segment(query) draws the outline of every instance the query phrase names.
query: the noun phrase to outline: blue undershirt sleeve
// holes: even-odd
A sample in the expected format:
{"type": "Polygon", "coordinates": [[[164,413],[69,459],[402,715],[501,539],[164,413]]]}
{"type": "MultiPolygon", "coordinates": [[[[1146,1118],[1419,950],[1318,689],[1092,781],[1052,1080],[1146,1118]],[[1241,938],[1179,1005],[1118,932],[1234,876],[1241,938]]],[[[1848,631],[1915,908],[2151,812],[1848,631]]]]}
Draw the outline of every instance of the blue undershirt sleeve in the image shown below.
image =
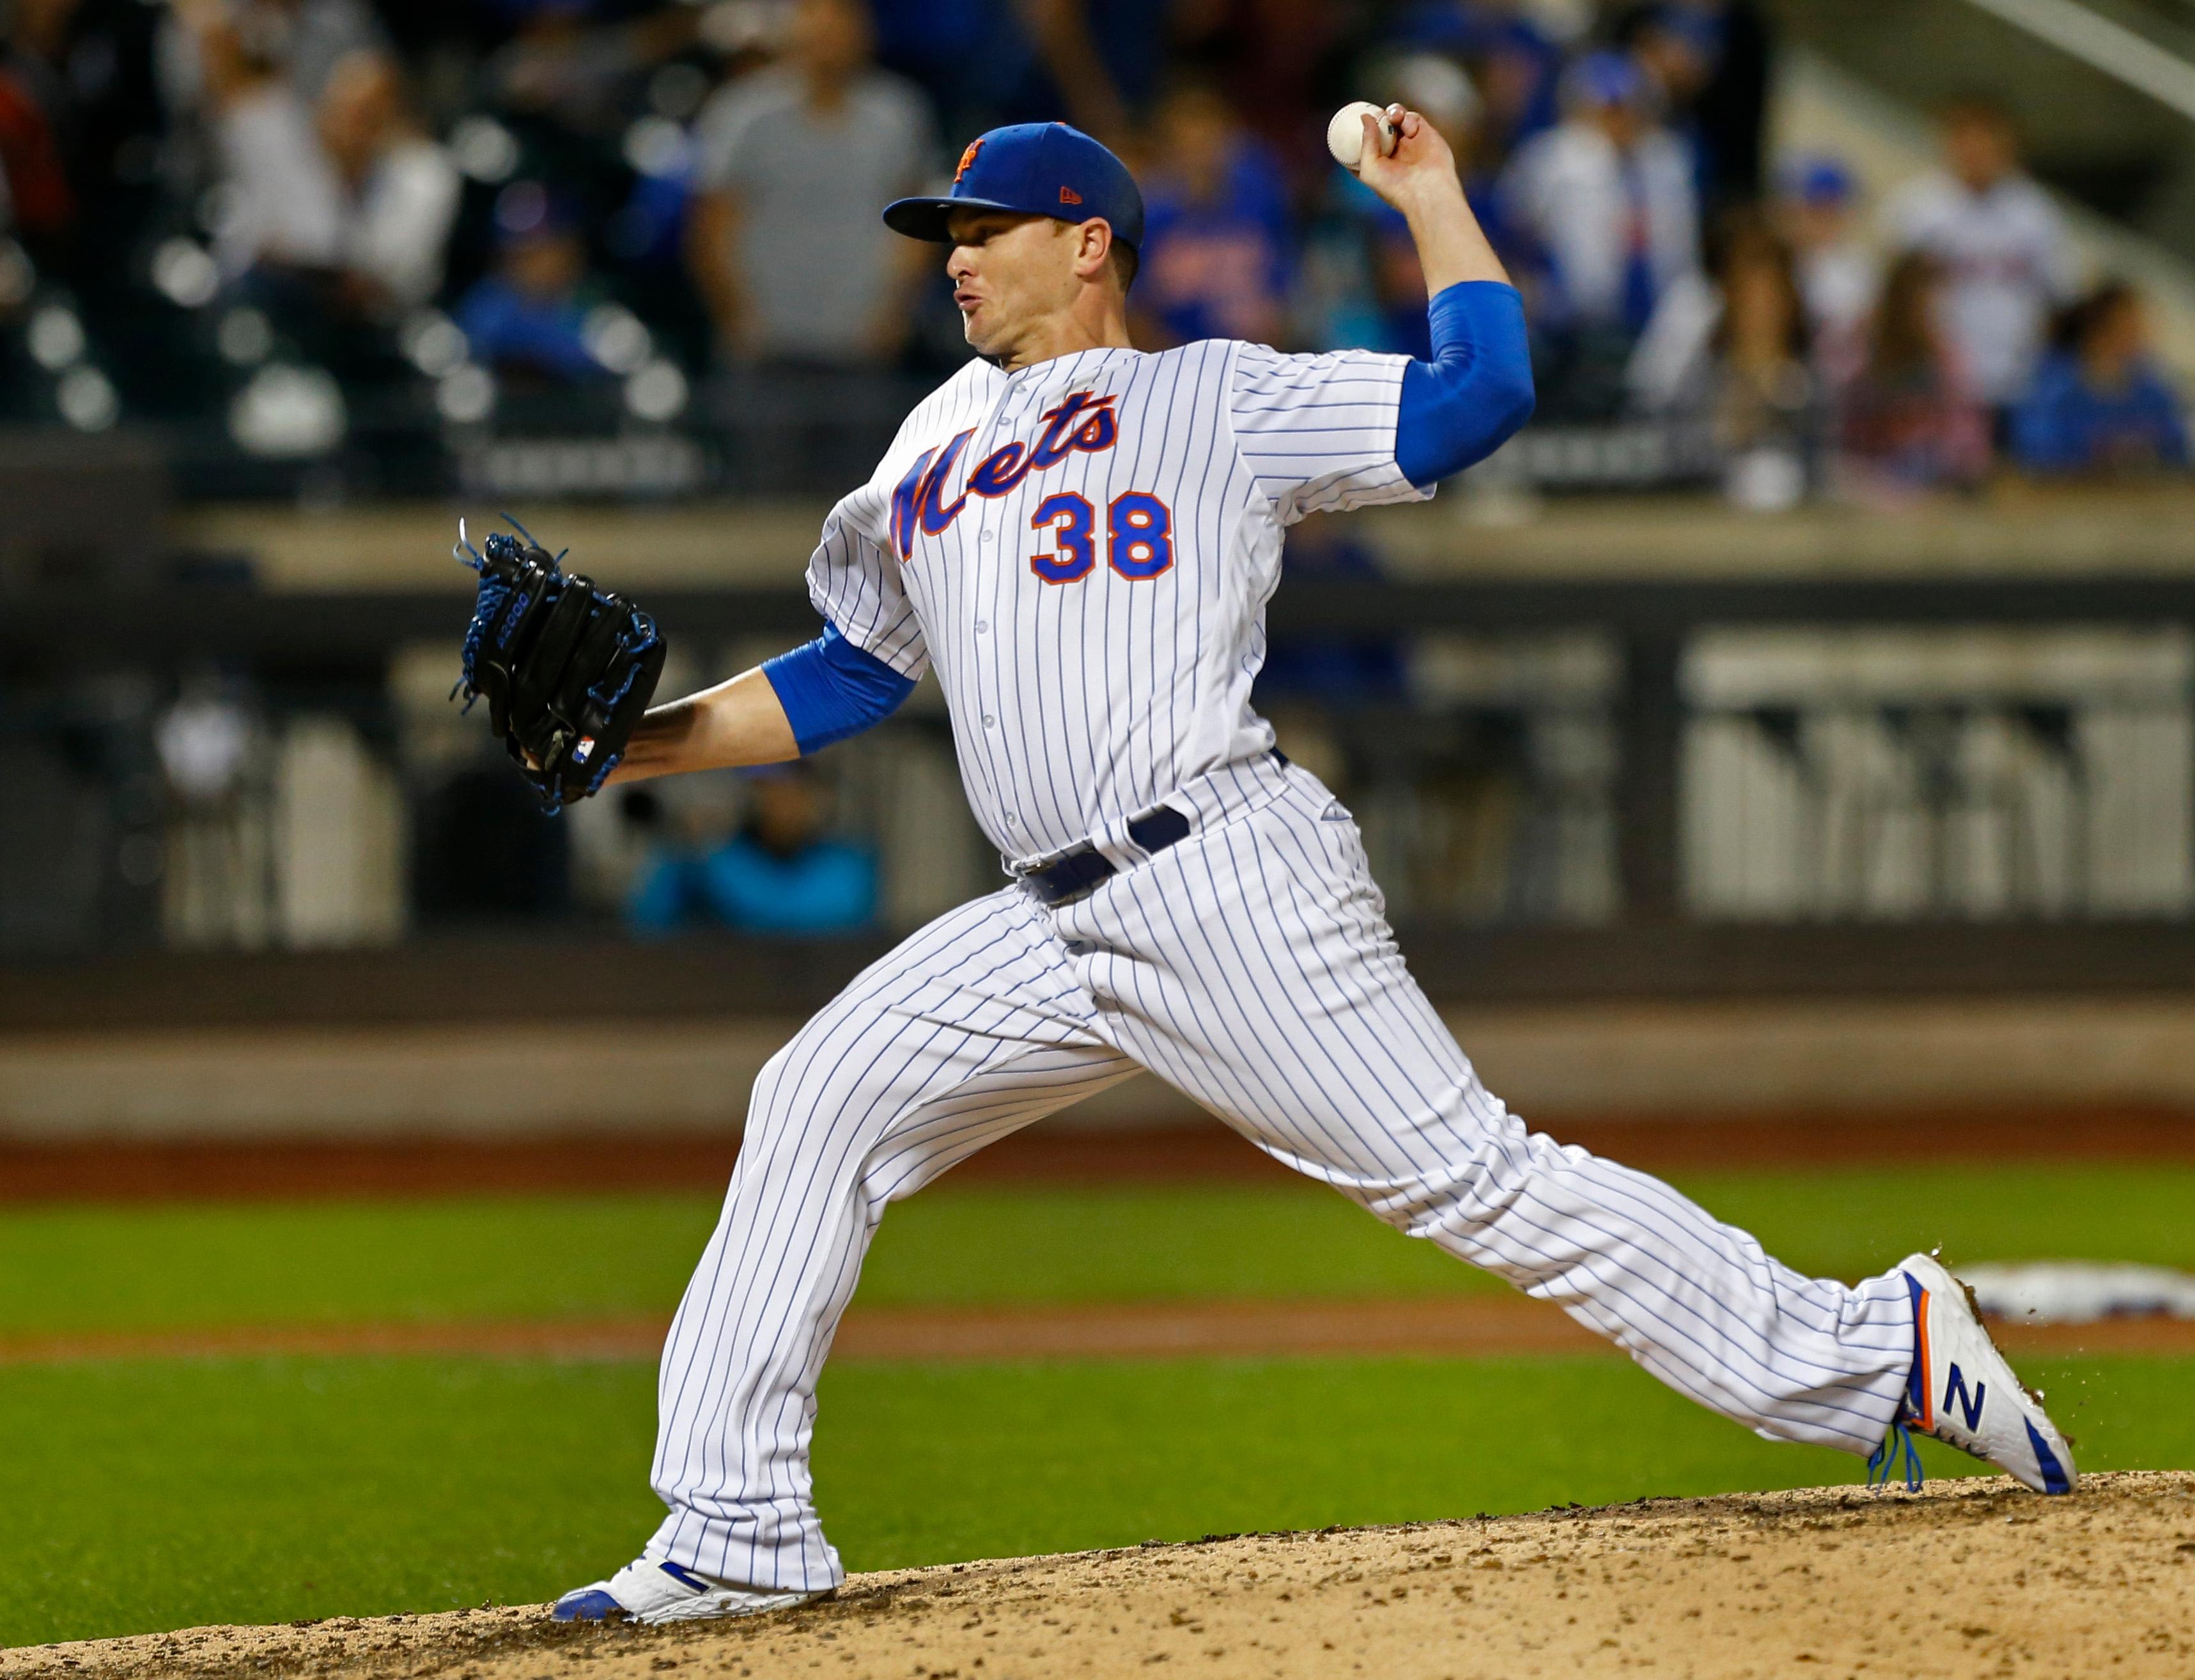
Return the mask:
{"type": "Polygon", "coordinates": [[[1431,300],[1428,314],[1433,355],[1430,362],[1413,360],[1404,370],[1398,409],[1395,459],[1409,480],[1421,490],[1484,458],[1523,427],[1533,411],[1535,400],[1521,296],[1515,288],[1495,281],[1465,281],[1449,286],[1431,300]]]}
{"type": "Polygon", "coordinates": [[[763,670],[784,708],[803,756],[867,729],[898,709],[917,684],[844,637],[835,626],[827,623],[821,637],[764,663],[763,670]]]}

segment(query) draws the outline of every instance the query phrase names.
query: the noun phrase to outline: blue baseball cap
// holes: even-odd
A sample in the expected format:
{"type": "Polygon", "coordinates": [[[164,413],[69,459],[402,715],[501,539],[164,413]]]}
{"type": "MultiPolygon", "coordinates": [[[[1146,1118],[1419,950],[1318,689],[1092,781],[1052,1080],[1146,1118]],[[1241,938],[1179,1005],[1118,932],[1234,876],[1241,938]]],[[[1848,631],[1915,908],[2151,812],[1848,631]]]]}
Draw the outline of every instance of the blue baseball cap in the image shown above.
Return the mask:
{"type": "Polygon", "coordinates": [[[935,243],[951,243],[947,215],[953,208],[1013,211],[1078,222],[1094,217],[1107,221],[1116,240],[1138,250],[1144,236],[1143,196],[1124,163],[1103,144],[1067,124],[1055,123],[1008,125],[988,131],[971,143],[960,156],[949,196],[900,198],[882,211],[886,225],[901,234],[935,243]]]}
{"type": "Polygon", "coordinates": [[[1593,107],[1641,104],[1648,100],[1652,89],[1642,69],[1629,55],[1611,49],[1587,53],[1571,65],[1563,78],[1564,93],[1571,102],[1593,107]]]}
{"type": "Polygon", "coordinates": [[[1806,204],[1819,206],[1847,203],[1855,194],[1855,181],[1851,170],[1841,158],[1823,153],[1795,159],[1784,171],[1784,189],[1787,195],[1806,204]]]}

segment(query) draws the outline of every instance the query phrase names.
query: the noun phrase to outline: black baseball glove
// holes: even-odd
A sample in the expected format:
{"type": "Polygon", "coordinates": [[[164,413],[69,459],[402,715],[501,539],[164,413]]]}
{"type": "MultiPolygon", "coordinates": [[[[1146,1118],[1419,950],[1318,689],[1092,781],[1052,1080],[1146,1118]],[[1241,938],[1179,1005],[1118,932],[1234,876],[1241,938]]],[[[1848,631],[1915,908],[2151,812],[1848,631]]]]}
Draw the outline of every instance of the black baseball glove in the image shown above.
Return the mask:
{"type": "Polygon", "coordinates": [[[465,540],[463,522],[454,555],[480,575],[475,608],[464,642],[461,689],[468,702],[486,696],[493,728],[551,810],[598,791],[619,761],[660,676],[668,645],[652,618],[629,601],[561,567],[562,555],[552,556],[513,521],[517,534],[492,533],[478,550],[465,540]]]}

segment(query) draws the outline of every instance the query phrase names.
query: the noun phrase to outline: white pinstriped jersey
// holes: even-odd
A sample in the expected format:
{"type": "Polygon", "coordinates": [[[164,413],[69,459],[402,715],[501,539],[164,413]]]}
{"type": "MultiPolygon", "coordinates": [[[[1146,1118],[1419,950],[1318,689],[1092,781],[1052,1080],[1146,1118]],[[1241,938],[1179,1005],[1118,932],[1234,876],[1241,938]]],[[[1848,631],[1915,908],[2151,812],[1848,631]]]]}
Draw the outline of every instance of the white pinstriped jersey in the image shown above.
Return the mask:
{"type": "Polygon", "coordinates": [[[947,697],[966,792],[981,826],[1005,856],[1023,860],[1058,850],[1146,809],[1201,774],[1270,749],[1273,732],[1250,706],[1250,687],[1265,659],[1264,610],[1278,582],[1284,528],[1306,513],[1422,498],[1394,462],[1403,358],[1357,351],[1293,356],[1236,341],[1207,341],[1161,354],[1091,349],[1008,373],[979,360],[961,369],[911,413],[873,478],[836,506],[808,570],[811,599],[848,639],[911,678],[934,668],[947,697]]]}
{"type": "Polygon", "coordinates": [[[1216,1114],[1275,1159],[1336,1189],[1380,1218],[1567,1310],[1672,1386],[1768,1436],[1869,1452],[1884,1439],[1914,1368],[1914,1305],[1900,1271],[1852,1287],[1801,1277],[1668,1186],[1527,1130],[1485,1088],[1401,960],[1353,820],[1310,770],[1266,756],[1271,733],[1247,705],[1285,525],[1305,511],[1414,496],[1392,458],[1403,362],[1357,354],[1305,359],[1213,342],[1154,356],[1096,350],[1007,375],[980,363],[955,376],[911,417],[875,480],[835,510],[810,571],[813,596],[847,636],[911,676],[934,666],[949,699],[969,797],[1002,851],[1023,859],[1091,837],[1117,869],[1088,893],[1054,903],[1018,882],[951,910],[872,965],[773,1057],[758,1077],[730,1193],[665,1344],[652,1483],[668,1510],[643,1557],[763,1591],[824,1591],[845,1574],[816,1513],[809,1460],[822,1365],[884,1211],[999,1138],[1146,1069],[1216,1114]],[[1126,820],[1169,796],[1187,830],[1158,852],[1112,853],[1126,820]]]}

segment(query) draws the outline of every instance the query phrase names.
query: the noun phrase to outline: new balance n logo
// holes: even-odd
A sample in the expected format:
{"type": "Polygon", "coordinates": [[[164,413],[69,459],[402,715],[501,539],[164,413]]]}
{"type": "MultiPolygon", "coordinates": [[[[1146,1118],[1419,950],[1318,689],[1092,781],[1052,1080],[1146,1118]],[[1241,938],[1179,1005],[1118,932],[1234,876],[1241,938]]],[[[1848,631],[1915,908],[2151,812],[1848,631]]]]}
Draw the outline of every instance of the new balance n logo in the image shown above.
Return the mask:
{"type": "Polygon", "coordinates": [[[1940,1409],[1947,1414],[1956,1400],[1968,1430],[1978,1430],[1986,1390],[1986,1384],[1977,1384],[1969,1395],[1960,1366],[1955,1362],[1950,1366],[1947,1384],[1940,1409]]]}

